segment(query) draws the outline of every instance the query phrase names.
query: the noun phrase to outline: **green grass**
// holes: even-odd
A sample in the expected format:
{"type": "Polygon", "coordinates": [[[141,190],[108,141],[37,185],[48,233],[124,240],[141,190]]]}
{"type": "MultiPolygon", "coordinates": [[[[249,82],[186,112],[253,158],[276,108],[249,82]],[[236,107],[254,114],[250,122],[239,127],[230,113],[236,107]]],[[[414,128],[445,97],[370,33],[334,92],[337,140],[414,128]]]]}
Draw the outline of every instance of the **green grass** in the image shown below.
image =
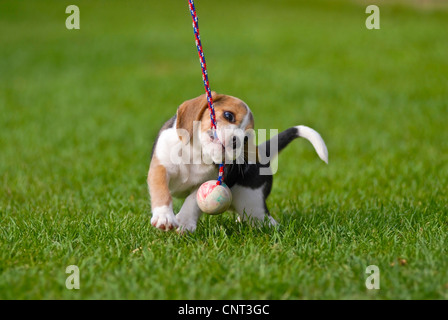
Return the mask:
{"type": "Polygon", "coordinates": [[[336,1],[200,1],[196,3],[212,89],[245,99],[255,113],[256,128],[283,129],[303,123],[317,129],[327,142],[330,158],[329,166],[320,161],[306,141],[296,141],[279,156],[279,168],[268,204],[273,216],[282,224],[278,230],[256,229],[236,222],[234,213],[202,218],[196,233],[183,236],[157,231],[150,224],[150,205],[146,184],[151,146],[162,123],[173,115],[179,103],[204,92],[186,1],[160,1],[153,3],[138,1],[76,1],[81,10],[81,30],[68,31],[65,27],[67,1],[9,1],[0,1],[0,299],[417,299],[448,299],[448,196],[448,74],[447,9],[431,10],[379,3],[381,10],[381,29],[370,31],[365,28],[365,4],[336,1]],[[66,267],[73,264],[80,268],[81,290],[66,290],[66,267]],[[381,290],[366,290],[367,265],[377,265],[381,272],[381,290]]]}

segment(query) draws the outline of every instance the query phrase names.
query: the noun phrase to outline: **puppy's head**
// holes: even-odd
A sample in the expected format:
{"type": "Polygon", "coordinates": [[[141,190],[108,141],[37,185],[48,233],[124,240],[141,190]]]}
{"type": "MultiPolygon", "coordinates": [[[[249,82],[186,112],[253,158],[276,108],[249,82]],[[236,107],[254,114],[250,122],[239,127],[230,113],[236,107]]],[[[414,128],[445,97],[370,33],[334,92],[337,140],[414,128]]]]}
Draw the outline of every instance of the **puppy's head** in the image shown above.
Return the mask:
{"type": "Polygon", "coordinates": [[[211,92],[214,104],[216,123],[216,134],[218,139],[215,139],[211,126],[210,112],[208,108],[207,98],[205,94],[193,99],[186,101],[179,106],[177,113],[177,129],[184,129],[189,135],[179,135],[180,139],[186,144],[197,138],[202,148],[203,156],[211,158],[213,162],[220,163],[226,160],[234,160],[238,153],[236,150],[241,150],[246,130],[254,128],[254,119],[251,111],[245,102],[239,99],[231,96],[211,92]],[[193,126],[195,121],[200,121],[199,131],[196,133],[193,126]]]}

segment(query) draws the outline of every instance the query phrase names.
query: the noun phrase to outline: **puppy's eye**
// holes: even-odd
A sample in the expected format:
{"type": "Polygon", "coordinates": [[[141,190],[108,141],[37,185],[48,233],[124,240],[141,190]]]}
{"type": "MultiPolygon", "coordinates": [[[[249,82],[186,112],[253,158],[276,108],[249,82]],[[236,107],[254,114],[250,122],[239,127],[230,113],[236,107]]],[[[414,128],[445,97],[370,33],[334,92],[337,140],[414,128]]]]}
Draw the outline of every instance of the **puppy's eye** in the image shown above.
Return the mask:
{"type": "Polygon", "coordinates": [[[223,114],[225,119],[230,122],[235,122],[235,117],[233,113],[228,111],[225,111],[223,114]]]}

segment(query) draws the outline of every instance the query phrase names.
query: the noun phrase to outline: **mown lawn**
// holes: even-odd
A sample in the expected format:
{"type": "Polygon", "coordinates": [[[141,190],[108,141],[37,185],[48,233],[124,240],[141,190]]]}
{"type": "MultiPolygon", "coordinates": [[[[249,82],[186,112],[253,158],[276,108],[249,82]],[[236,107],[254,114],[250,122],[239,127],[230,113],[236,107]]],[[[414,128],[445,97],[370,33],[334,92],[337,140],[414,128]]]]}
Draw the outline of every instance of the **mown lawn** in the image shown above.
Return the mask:
{"type": "Polygon", "coordinates": [[[21,1],[5,0],[0,2],[0,299],[448,299],[448,209],[447,205],[448,165],[448,11],[379,3],[381,10],[381,30],[366,30],[365,4],[345,1],[196,1],[212,90],[243,98],[255,113],[256,128],[279,129],[301,124],[317,129],[327,142],[330,158],[328,166],[318,159],[308,141],[295,141],[278,157],[279,168],[268,203],[271,213],[282,226],[274,230],[254,228],[235,222],[236,216],[229,212],[217,217],[203,217],[195,234],[164,233],[150,226],[150,205],[146,184],[151,147],[161,124],[173,114],[180,103],[204,92],[186,1],[21,1]],[[81,30],[65,29],[65,7],[77,3],[81,13],[81,30]],[[371,264],[380,268],[381,289],[367,290],[365,268],[371,264]],[[79,266],[81,290],[66,290],[66,266],[79,266]]]}

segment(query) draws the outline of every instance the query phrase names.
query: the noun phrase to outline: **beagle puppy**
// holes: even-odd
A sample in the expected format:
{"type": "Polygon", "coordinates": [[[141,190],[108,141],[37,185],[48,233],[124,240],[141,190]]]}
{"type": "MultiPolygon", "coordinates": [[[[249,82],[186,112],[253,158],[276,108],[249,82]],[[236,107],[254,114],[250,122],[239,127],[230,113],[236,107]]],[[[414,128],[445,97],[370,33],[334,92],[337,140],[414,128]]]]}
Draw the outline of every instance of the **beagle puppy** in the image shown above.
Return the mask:
{"type": "Polygon", "coordinates": [[[210,130],[210,113],[205,94],[182,103],[178,108],[176,114],[163,125],[153,146],[147,181],[151,200],[152,219],[151,224],[155,227],[166,231],[174,229],[193,232],[202,213],[196,202],[196,193],[202,183],[217,178],[219,164],[225,162],[224,181],[232,192],[232,200],[231,209],[239,213],[239,220],[246,220],[254,224],[265,221],[270,225],[278,224],[270,214],[266,205],[266,199],[270,193],[273,179],[270,169],[270,159],[297,137],[303,137],[310,141],[321,159],[328,164],[328,153],[325,143],[318,133],[312,129],[304,126],[298,126],[287,129],[271,139],[257,146],[253,144],[254,117],[248,105],[238,98],[212,92],[216,121],[216,130],[210,130]],[[173,212],[172,197],[186,198],[177,216],[173,212]]]}

